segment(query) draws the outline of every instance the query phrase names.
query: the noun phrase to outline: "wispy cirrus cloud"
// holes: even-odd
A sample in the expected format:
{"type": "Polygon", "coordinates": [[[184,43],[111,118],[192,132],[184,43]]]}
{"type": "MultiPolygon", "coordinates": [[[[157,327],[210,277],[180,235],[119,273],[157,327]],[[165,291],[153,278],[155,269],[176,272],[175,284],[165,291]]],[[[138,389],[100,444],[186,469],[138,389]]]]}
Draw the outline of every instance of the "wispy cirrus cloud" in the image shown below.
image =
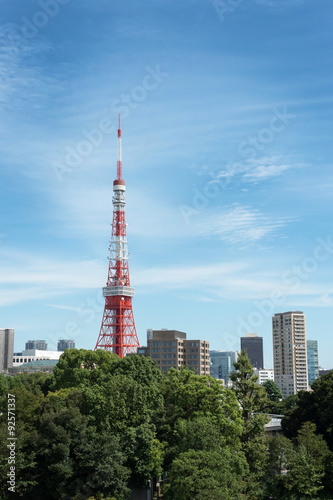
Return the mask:
{"type": "Polygon", "coordinates": [[[333,286],[319,278],[312,282],[303,281],[299,287],[291,287],[284,277],[285,270],[281,262],[274,271],[261,270],[259,262],[255,260],[246,263],[237,261],[225,263],[218,262],[206,265],[174,267],[152,267],[132,273],[132,279],[140,294],[149,293],[157,289],[181,291],[187,294],[187,299],[205,302],[222,302],[230,299],[245,300],[253,300],[272,296],[272,292],[277,291],[290,304],[295,304],[298,308],[300,303],[311,306],[320,307],[330,306],[332,302],[333,286]]]}
{"type": "Polygon", "coordinates": [[[38,38],[31,40],[24,37],[20,33],[18,26],[12,23],[6,23],[0,27],[0,103],[5,110],[22,108],[25,103],[30,107],[39,108],[45,103],[45,98],[54,88],[58,88],[59,83],[59,79],[46,73],[41,64],[40,57],[53,50],[52,46],[48,41],[38,38]]]}
{"type": "Polygon", "coordinates": [[[242,180],[246,181],[255,182],[265,181],[267,179],[281,176],[288,171],[297,169],[304,168],[306,165],[297,161],[290,155],[284,156],[275,155],[271,156],[266,156],[261,158],[248,160],[245,168],[245,172],[242,176],[242,180]]]}
{"type": "Polygon", "coordinates": [[[86,290],[98,287],[105,281],[105,263],[101,261],[84,259],[78,260],[49,258],[39,255],[20,252],[8,248],[3,250],[0,246],[1,265],[0,263],[0,283],[1,287],[0,298],[0,306],[5,306],[29,300],[40,300],[50,297],[61,295],[65,295],[72,292],[77,293],[82,290],[86,290]]]}
{"type": "MultiPolygon", "coordinates": [[[[143,195],[138,189],[131,189],[129,200],[128,215],[129,225],[128,234],[142,237],[154,235],[162,239],[168,238],[177,239],[193,238],[205,236],[218,237],[228,243],[245,246],[270,240],[278,236],[279,230],[293,221],[292,217],[280,217],[267,214],[249,205],[234,204],[221,208],[207,208],[194,216],[191,224],[184,224],[175,207],[171,206],[165,200],[161,200],[152,194],[148,197],[143,195]]],[[[65,190],[59,198],[60,204],[58,214],[61,229],[53,229],[56,233],[60,230],[63,235],[107,235],[112,211],[109,188],[87,188],[77,189],[76,196],[69,195],[65,190]]]]}
{"type": "MultiPolygon", "coordinates": [[[[306,164],[295,161],[291,156],[271,155],[273,156],[265,156],[258,158],[250,158],[241,162],[231,163],[224,169],[219,171],[216,176],[217,179],[225,179],[228,184],[233,181],[254,182],[260,182],[275,177],[279,177],[286,173],[287,171],[304,167],[306,164]]],[[[205,170],[206,166],[202,169],[205,170]]]]}
{"type": "Polygon", "coordinates": [[[232,207],[219,213],[218,215],[212,214],[208,215],[200,225],[201,234],[205,236],[218,236],[229,244],[240,244],[245,246],[265,240],[270,239],[276,235],[277,231],[286,225],[292,219],[284,217],[271,217],[250,206],[243,206],[235,203],[232,207]]]}
{"type": "Polygon", "coordinates": [[[191,288],[194,282],[199,283],[197,282],[205,283],[214,281],[215,284],[226,276],[243,270],[247,267],[244,263],[238,262],[232,263],[218,263],[211,265],[194,266],[169,268],[150,268],[132,273],[133,275],[133,282],[135,282],[137,286],[151,286],[164,284],[163,286],[174,288],[191,288]]]}
{"type": "Polygon", "coordinates": [[[280,9],[287,8],[296,7],[301,5],[304,4],[304,0],[256,0],[259,5],[261,5],[280,9]]]}
{"type": "Polygon", "coordinates": [[[278,165],[267,165],[263,164],[257,166],[251,171],[243,175],[243,180],[256,181],[262,181],[272,177],[275,177],[281,175],[286,171],[294,167],[286,164],[278,165]]]}

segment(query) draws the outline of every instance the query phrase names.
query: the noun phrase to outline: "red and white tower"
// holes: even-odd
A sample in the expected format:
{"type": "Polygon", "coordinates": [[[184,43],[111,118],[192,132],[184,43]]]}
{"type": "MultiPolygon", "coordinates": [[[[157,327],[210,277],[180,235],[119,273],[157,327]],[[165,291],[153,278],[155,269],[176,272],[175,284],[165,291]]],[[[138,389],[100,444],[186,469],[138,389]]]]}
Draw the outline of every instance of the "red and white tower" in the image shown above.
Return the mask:
{"type": "Polygon", "coordinates": [[[136,352],[137,347],[140,347],[136,331],[132,306],[132,299],[134,295],[134,288],[130,286],[130,279],[128,261],[128,254],[126,233],[125,210],[125,182],[122,178],[122,158],[121,139],[120,118],[119,116],[118,145],[117,178],[113,183],[113,216],[111,242],[109,248],[110,252],[107,284],[103,289],[103,295],[105,298],[105,305],[101,327],[95,350],[100,348],[114,353],[123,358],[126,354],[136,352]]]}

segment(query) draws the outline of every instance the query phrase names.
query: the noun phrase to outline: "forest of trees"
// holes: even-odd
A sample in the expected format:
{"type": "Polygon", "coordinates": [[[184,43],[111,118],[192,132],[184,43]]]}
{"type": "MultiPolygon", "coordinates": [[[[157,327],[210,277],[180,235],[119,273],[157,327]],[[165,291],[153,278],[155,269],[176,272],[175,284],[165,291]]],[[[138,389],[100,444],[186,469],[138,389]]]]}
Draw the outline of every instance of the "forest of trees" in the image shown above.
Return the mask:
{"type": "Polygon", "coordinates": [[[240,354],[232,376],[234,389],[226,389],[213,377],[196,375],[186,368],[162,374],[152,359],[133,355],[123,359],[102,350],[92,351],[71,349],[65,352],[52,373],[19,374],[14,377],[0,375],[0,455],[0,499],[63,500],[103,499],[128,500],[133,486],[145,486],[151,478],[162,477],[163,500],[190,500],[333,499],[333,371],[317,380],[312,385],[313,392],[303,392],[283,400],[275,383],[258,384],[246,352],[240,354]],[[15,492],[8,490],[8,392],[15,400],[16,434],[15,492]],[[265,437],[264,426],[268,421],[267,413],[285,414],[282,422],[283,434],[272,438],[265,437]]]}

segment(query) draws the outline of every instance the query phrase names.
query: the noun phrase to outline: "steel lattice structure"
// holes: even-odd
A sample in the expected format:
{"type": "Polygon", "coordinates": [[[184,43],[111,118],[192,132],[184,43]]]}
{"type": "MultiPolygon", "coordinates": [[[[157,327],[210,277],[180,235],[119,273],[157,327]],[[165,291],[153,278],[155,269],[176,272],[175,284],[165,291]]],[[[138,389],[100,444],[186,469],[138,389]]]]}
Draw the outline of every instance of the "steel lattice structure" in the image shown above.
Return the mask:
{"type": "Polygon", "coordinates": [[[132,299],[134,295],[134,288],[130,286],[130,279],[128,261],[128,255],[125,214],[125,182],[122,178],[122,159],[121,138],[120,119],[119,117],[117,176],[113,183],[113,215],[109,263],[107,284],[103,289],[103,295],[105,298],[105,305],[101,327],[95,350],[100,348],[114,353],[123,358],[126,354],[135,352],[140,345],[137,336],[132,307],[132,299]]]}

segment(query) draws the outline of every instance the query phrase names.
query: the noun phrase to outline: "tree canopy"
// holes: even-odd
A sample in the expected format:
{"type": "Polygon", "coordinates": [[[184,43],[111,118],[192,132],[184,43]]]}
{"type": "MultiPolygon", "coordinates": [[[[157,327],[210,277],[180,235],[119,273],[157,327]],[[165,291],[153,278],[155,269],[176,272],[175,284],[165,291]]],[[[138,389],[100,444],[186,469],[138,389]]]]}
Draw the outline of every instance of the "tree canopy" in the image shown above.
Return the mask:
{"type": "Polygon", "coordinates": [[[132,488],[144,487],[149,479],[163,476],[163,493],[165,500],[229,500],[244,498],[248,500],[328,498],[333,489],[332,469],[333,455],[330,450],[332,434],[332,373],[315,382],[312,393],[300,393],[281,402],[274,401],[279,395],[272,384],[263,387],[258,384],[246,352],[240,353],[232,377],[234,389],[227,389],[217,380],[209,376],[200,376],[185,367],[162,374],[153,360],[135,355],[124,358],[102,351],[81,350],[65,350],[52,375],[40,373],[0,377],[0,498],[80,500],[128,500],[132,488]],[[7,426],[8,392],[15,398],[16,432],[15,494],[8,492],[7,478],[8,470],[7,426]],[[266,410],[272,404],[284,404],[287,410],[284,425],[286,435],[267,440],[265,436],[266,410]]]}
{"type": "Polygon", "coordinates": [[[300,391],[296,397],[296,404],[291,407],[290,410],[285,413],[285,417],[282,421],[282,428],[285,435],[291,438],[296,438],[299,429],[302,424],[308,421],[313,422],[316,426],[317,432],[323,436],[331,451],[333,450],[333,369],[327,374],[322,376],[314,381],[312,385],[312,392],[300,391]]]}

